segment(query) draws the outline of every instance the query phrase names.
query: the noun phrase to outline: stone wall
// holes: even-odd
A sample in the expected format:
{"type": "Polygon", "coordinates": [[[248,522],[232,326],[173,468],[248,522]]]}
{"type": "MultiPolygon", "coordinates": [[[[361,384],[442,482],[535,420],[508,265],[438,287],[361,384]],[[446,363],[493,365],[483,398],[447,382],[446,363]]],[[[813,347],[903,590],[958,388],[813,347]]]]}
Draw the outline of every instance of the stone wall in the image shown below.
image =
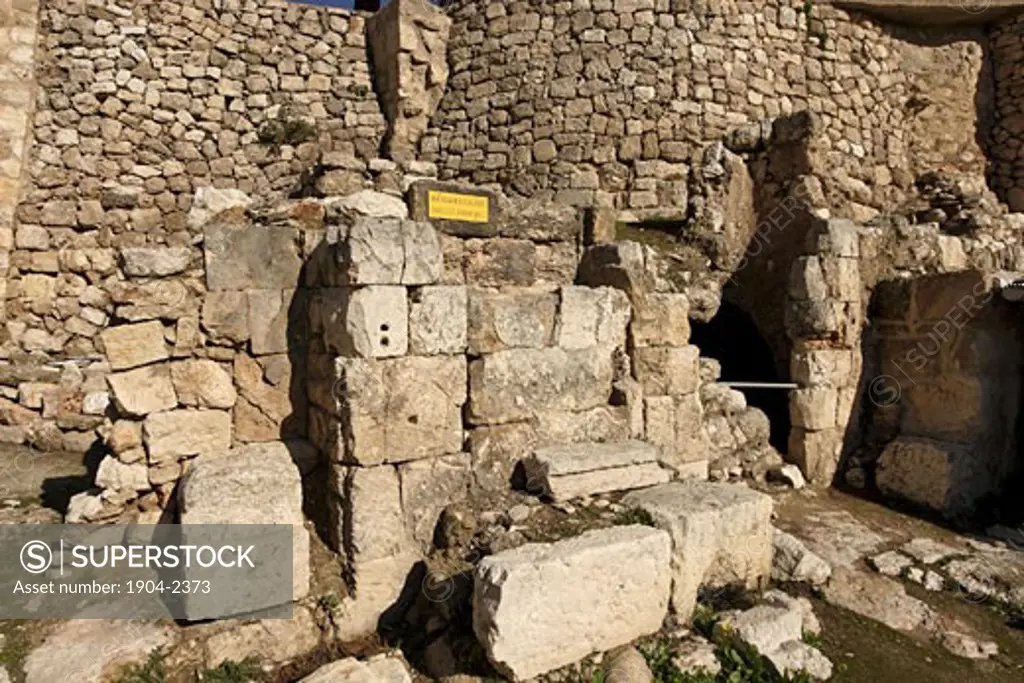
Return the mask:
{"type": "Polygon", "coordinates": [[[896,28],[834,7],[815,4],[810,18],[788,2],[675,2],[650,0],[541,3],[524,0],[511,3],[454,3],[450,48],[451,84],[420,150],[425,158],[436,159],[442,176],[502,185],[511,192],[579,204],[602,204],[637,210],[685,207],[689,169],[702,145],[731,136],[737,150],[762,145],[761,122],[807,110],[821,117],[821,160],[851,204],[843,214],[859,218],[902,197],[919,171],[941,165],[973,172],[984,168],[983,131],[979,128],[991,106],[984,63],[985,32],[976,27],[930,31],[896,28]]]}
{"type": "Polygon", "coordinates": [[[993,159],[992,178],[994,187],[1014,211],[1024,211],[1024,164],[1021,160],[1024,153],[1024,70],[1021,66],[1024,61],[1024,16],[1019,15],[1003,21],[996,25],[992,34],[992,59],[994,67],[997,121],[993,133],[993,159]]]}
{"type": "MultiPolygon", "coordinates": [[[[14,216],[21,193],[23,179],[29,159],[29,131],[35,96],[35,50],[37,27],[37,2],[5,0],[0,3],[0,265],[0,294],[5,294],[10,251],[14,245],[14,216]]],[[[4,308],[0,305],[0,317],[4,308]]]]}

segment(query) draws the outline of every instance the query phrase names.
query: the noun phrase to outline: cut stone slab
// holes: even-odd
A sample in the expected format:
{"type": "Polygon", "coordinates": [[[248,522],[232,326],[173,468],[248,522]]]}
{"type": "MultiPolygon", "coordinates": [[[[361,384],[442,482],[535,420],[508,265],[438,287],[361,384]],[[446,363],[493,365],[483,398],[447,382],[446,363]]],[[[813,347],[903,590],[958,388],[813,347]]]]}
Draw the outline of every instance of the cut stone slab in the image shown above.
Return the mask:
{"type": "Polygon", "coordinates": [[[698,590],[703,584],[717,587],[740,583],[749,588],[759,587],[770,575],[772,567],[772,530],[771,523],[772,501],[770,497],[740,485],[691,481],[683,483],[671,483],[627,494],[622,500],[623,505],[644,509],[652,516],[657,526],[669,532],[673,541],[672,565],[673,587],[672,601],[675,611],[682,618],[689,618],[695,608],[698,590]]]}
{"type": "Polygon", "coordinates": [[[869,564],[882,575],[893,577],[900,576],[904,570],[913,565],[913,560],[899,552],[895,551],[888,551],[869,558],[869,564]]]}
{"type": "Polygon", "coordinates": [[[333,288],[322,291],[323,310],[321,315],[325,342],[329,350],[346,357],[385,358],[405,355],[408,349],[408,304],[406,288],[398,286],[368,286],[355,289],[333,288]]]}
{"type": "Polygon", "coordinates": [[[425,285],[439,282],[443,274],[443,258],[440,241],[436,232],[430,224],[390,218],[366,218],[357,218],[337,246],[336,259],[340,272],[340,283],[355,285],[425,285]]]}
{"type": "Polygon", "coordinates": [[[589,349],[569,350],[555,348],[541,349],[516,349],[490,354],[470,364],[470,417],[475,424],[497,424],[525,420],[548,411],[581,411],[608,404],[613,376],[612,352],[607,348],[594,347],[589,349]]]}
{"type": "Polygon", "coordinates": [[[903,553],[926,565],[932,565],[954,556],[968,553],[926,537],[919,537],[905,543],[900,549],[903,553]]]}
{"type": "Polygon", "coordinates": [[[140,367],[124,372],[111,374],[107,378],[114,400],[115,406],[120,414],[128,416],[144,416],[152,413],[171,409],[177,407],[178,401],[172,381],[172,377],[167,364],[140,367]]]}
{"type": "Polygon", "coordinates": [[[528,490],[548,496],[554,500],[566,500],[576,497],[614,491],[635,489],[669,482],[669,473],[657,464],[658,451],[654,446],[640,441],[627,441],[619,443],[585,443],[541,448],[523,462],[524,473],[528,490]]]}
{"type": "Polygon", "coordinates": [[[476,567],[473,600],[473,629],[492,663],[504,674],[516,680],[531,678],[577,661],[593,653],[611,649],[658,630],[667,612],[670,589],[670,538],[664,531],[642,526],[626,526],[594,531],[551,544],[529,544],[485,558],[476,567]]]}
{"type": "Polygon", "coordinates": [[[907,632],[934,623],[935,614],[925,603],[907,594],[903,586],[895,580],[846,567],[835,567],[829,583],[823,589],[825,598],[828,602],[884,624],[892,629],[907,632]]]}
{"type": "Polygon", "coordinates": [[[100,333],[106,355],[112,369],[116,371],[129,369],[169,358],[169,352],[164,340],[164,327],[158,320],[108,328],[100,333]]]}
{"type": "Polygon", "coordinates": [[[174,410],[149,414],[143,425],[144,440],[151,465],[206,453],[218,455],[227,452],[231,445],[232,422],[230,413],[226,411],[212,410],[174,410]]]}
{"type": "Polygon", "coordinates": [[[188,267],[191,257],[191,250],[187,247],[133,248],[123,248],[121,252],[125,274],[131,277],[162,277],[177,274],[185,271],[188,267]]]}
{"type": "Polygon", "coordinates": [[[827,562],[807,548],[800,540],[787,533],[774,528],[773,533],[773,542],[772,578],[777,581],[786,581],[805,582],[817,586],[821,585],[828,581],[832,571],[831,567],[827,562]]]}
{"type": "Polygon", "coordinates": [[[120,620],[116,621],[81,619],[60,622],[43,643],[29,654],[24,663],[25,683],[50,683],[70,681],[77,683],[99,683],[106,680],[112,671],[131,664],[145,662],[152,651],[170,644],[174,637],[170,627],[149,622],[120,620]]]}
{"type": "Polygon", "coordinates": [[[182,524],[288,524],[292,526],[292,600],[299,600],[309,593],[309,536],[304,525],[302,506],[302,484],[299,471],[289,455],[276,451],[239,453],[231,457],[202,456],[195,460],[179,487],[179,504],[182,524]]]}

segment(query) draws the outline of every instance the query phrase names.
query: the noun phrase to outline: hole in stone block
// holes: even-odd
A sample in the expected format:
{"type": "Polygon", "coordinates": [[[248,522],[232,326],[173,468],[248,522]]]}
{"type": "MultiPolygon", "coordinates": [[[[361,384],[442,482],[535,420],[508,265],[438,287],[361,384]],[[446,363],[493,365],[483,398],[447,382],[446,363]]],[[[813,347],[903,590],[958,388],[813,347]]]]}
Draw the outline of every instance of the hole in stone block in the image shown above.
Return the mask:
{"type": "Polygon", "coordinates": [[[390,342],[389,338],[385,336],[381,338],[380,343],[381,347],[388,347],[390,342]]]}
{"type": "Polygon", "coordinates": [[[388,332],[389,330],[389,325],[387,324],[382,324],[380,327],[380,331],[383,332],[388,332]]]}
{"type": "Polygon", "coordinates": [[[408,417],[408,422],[411,424],[418,424],[418,416],[416,415],[412,415],[408,417]]]}

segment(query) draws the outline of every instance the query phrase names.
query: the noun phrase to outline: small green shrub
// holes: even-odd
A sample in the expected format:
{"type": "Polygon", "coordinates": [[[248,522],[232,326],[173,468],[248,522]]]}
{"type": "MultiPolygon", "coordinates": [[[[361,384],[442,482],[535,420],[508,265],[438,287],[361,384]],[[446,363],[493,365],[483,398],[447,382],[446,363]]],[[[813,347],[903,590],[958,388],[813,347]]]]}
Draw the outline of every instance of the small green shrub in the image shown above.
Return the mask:
{"type": "Polygon", "coordinates": [[[614,524],[622,526],[631,525],[635,525],[656,526],[652,516],[647,510],[636,507],[632,507],[621,511],[617,514],[614,520],[614,524]]]}
{"type": "Polygon", "coordinates": [[[115,683],[164,683],[166,675],[164,665],[164,653],[159,650],[154,650],[150,654],[144,664],[131,665],[116,679],[115,683]]]}
{"type": "Polygon", "coordinates": [[[198,675],[198,680],[204,683],[246,683],[261,673],[261,669],[255,660],[247,657],[244,661],[238,662],[227,660],[214,669],[207,669],[198,675]]]}

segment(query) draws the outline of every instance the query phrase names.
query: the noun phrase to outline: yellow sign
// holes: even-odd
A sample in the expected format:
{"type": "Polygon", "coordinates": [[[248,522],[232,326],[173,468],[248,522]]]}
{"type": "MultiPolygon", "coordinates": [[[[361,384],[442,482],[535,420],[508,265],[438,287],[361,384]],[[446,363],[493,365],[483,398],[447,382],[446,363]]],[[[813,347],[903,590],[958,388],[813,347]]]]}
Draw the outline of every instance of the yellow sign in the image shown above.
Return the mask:
{"type": "Polygon", "coordinates": [[[485,196],[478,196],[436,191],[430,191],[428,197],[428,214],[429,218],[445,219],[479,223],[486,223],[489,219],[489,198],[485,196]]]}

